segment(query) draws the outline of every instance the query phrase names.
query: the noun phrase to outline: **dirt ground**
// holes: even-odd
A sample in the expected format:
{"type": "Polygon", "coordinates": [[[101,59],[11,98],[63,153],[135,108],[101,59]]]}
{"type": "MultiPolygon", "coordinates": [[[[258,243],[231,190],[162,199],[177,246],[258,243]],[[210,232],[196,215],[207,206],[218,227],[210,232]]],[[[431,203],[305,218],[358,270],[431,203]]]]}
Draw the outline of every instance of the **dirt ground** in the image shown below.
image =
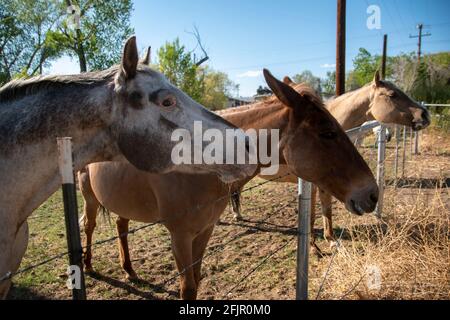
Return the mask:
{"type": "MultiPolygon", "coordinates": [[[[449,234],[450,204],[450,133],[429,129],[421,135],[421,155],[411,156],[408,143],[406,168],[404,178],[398,181],[398,189],[393,186],[394,141],[389,144],[386,166],[388,184],[384,201],[383,224],[372,215],[358,217],[350,215],[340,203],[334,202],[334,232],[340,239],[339,250],[331,249],[322,236],[323,225],[319,214],[314,229],[324,256],[310,255],[310,299],[450,299],[450,257],[449,234]],[[371,285],[373,269],[379,272],[379,285],[371,285]]],[[[227,208],[211,239],[203,266],[203,277],[198,299],[295,299],[297,200],[297,185],[272,182],[245,193],[242,197],[244,221],[236,222],[227,208]]],[[[176,267],[171,253],[169,235],[163,226],[158,225],[140,231],[129,236],[130,250],[134,267],[141,280],[137,282],[128,282],[119,264],[118,251],[115,241],[96,246],[93,250],[93,265],[97,274],[86,276],[88,299],[178,299],[178,281],[176,267]]],[[[57,192],[30,217],[30,237],[29,246],[21,268],[37,263],[66,250],[64,219],[61,193],[57,192]]],[[[8,299],[70,299],[71,291],[65,286],[67,261],[64,257],[14,277],[14,284],[8,299]]],[[[110,220],[99,217],[94,241],[115,236],[114,214],[110,220]]],[[[373,168],[376,160],[376,151],[369,140],[361,150],[373,168]]],[[[254,179],[250,184],[257,184],[263,180],[254,179]]],[[[140,226],[133,222],[131,228],[140,226]]],[[[79,196],[80,208],[83,199],[79,196]]]]}

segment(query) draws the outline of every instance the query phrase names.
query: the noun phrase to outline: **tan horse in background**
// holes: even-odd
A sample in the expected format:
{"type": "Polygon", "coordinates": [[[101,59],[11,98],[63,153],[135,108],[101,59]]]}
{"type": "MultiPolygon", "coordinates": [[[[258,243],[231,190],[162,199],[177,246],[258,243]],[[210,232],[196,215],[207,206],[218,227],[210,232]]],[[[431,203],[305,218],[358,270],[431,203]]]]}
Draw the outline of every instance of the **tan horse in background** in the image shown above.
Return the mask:
{"type": "MultiPolygon", "coordinates": [[[[119,163],[105,162],[89,165],[79,176],[80,186],[85,199],[84,218],[87,250],[85,256],[86,271],[92,271],[91,252],[92,235],[96,224],[96,217],[99,205],[119,215],[117,222],[117,230],[120,235],[127,232],[130,219],[147,223],[160,222],[166,226],[171,235],[173,252],[180,275],[181,298],[186,299],[196,299],[201,276],[201,262],[208,242],[215,226],[228,203],[230,193],[239,189],[252,178],[244,179],[230,186],[223,183],[215,175],[201,174],[183,174],[173,173],[162,175],[149,174],[138,170],[130,165],[119,163]]],[[[219,113],[228,121],[245,130],[252,128],[258,132],[262,129],[278,129],[280,138],[279,149],[270,151],[279,153],[280,163],[284,164],[296,175],[313,182],[345,203],[346,207],[356,214],[374,211],[378,197],[378,188],[370,169],[337,122],[325,108],[321,100],[312,89],[304,85],[298,86],[296,91],[288,85],[275,79],[268,71],[264,70],[266,80],[276,96],[263,102],[219,113]]],[[[119,238],[120,257],[121,263],[129,278],[136,278],[136,274],[132,268],[126,235],[119,238]]],[[[260,162],[256,175],[263,166],[260,162]]],[[[268,149],[271,144],[268,138],[268,149]]]]}
{"type": "MultiPolygon", "coordinates": [[[[426,128],[430,123],[430,117],[427,110],[409,97],[392,83],[381,80],[378,72],[376,72],[373,82],[357,90],[350,92],[331,100],[326,103],[326,107],[330,113],[334,116],[345,131],[359,126],[368,121],[375,120],[385,124],[396,124],[410,127],[416,131],[426,128]]],[[[335,239],[332,224],[332,198],[330,194],[324,190],[319,188],[319,196],[321,203],[322,213],[324,225],[324,238],[330,242],[331,246],[335,246],[335,239]]],[[[286,182],[297,183],[299,179],[294,175],[289,175],[290,171],[287,167],[281,167],[277,176],[260,176],[265,179],[274,179],[285,176],[285,178],[275,180],[278,182],[286,182]]],[[[232,196],[233,211],[236,218],[241,220],[240,207],[240,201],[238,193],[232,196]]],[[[312,203],[311,231],[313,231],[315,216],[315,201],[317,192],[317,188],[313,186],[312,203]]],[[[284,82],[296,89],[299,85],[295,84],[289,77],[285,77],[284,82]]],[[[313,250],[319,253],[319,249],[315,244],[314,232],[311,241],[313,250]]]]}

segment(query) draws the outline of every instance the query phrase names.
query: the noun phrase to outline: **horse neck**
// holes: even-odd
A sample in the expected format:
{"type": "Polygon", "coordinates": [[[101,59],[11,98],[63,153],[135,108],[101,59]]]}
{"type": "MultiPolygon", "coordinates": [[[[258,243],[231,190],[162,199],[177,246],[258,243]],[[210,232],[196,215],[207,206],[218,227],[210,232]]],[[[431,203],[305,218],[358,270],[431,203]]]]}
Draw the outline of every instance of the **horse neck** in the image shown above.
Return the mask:
{"type": "MultiPolygon", "coordinates": [[[[270,145],[272,136],[271,131],[272,129],[279,130],[279,138],[281,140],[289,121],[289,110],[277,101],[269,101],[267,102],[263,102],[234,109],[233,111],[220,114],[225,119],[245,131],[249,129],[255,129],[257,133],[263,129],[267,129],[267,150],[271,150],[271,145],[270,145]]],[[[278,149],[279,155],[280,163],[284,163],[282,152],[278,149]]],[[[259,145],[259,134],[256,135],[258,147],[259,145]]]]}
{"type": "Polygon", "coordinates": [[[8,132],[1,137],[0,176],[3,190],[9,191],[0,193],[0,202],[5,210],[20,215],[18,219],[23,220],[55,191],[60,183],[57,161],[57,152],[56,137],[68,136],[72,138],[74,161],[74,169],[77,171],[90,162],[112,159],[118,153],[114,144],[111,140],[107,122],[112,110],[112,98],[111,89],[106,86],[97,85],[92,88],[79,88],[75,91],[63,88],[57,91],[26,96],[22,99],[5,103],[0,109],[0,132],[8,132]]]}
{"type": "Polygon", "coordinates": [[[369,85],[345,94],[326,103],[326,107],[337,120],[343,128],[345,130],[360,126],[365,122],[371,120],[367,115],[368,110],[369,112],[371,101],[371,86],[369,85]]]}

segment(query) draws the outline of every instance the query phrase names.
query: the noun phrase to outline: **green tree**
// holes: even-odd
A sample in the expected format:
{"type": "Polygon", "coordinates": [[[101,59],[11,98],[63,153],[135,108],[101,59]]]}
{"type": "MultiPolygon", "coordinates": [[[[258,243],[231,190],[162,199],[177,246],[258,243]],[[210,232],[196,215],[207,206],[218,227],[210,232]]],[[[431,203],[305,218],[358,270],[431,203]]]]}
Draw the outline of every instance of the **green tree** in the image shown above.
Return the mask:
{"type": "Polygon", "coordinates": [[[265,95],[269,95],[273,93],[272,92],[267,86],[264,86],[264,87],[260,85],[257,90],[256,96],[257,95],[261,96],[265,95]]]}
{"type": "Polygon", "coordinates": [[[314,76],[312,72],[308,70],[306,70],[298,74],[297,74],[293,77],[293,81],[297,83],[306,83],[319,93],[323,92],[322,91],[321,84],[321,79],[318,77],[314,76]]]}
{"type": "MultiPolygon", "coordinates": [[[[367,50],[363,48],[360,48],[358,53],[353,62],[354,69],[347,75],[347,81],[346,90],[354,90],[358,88],[362,87],[372,81],[377,70],[381,70],[381,65],[382,57],[379,55],[373,55],[367,50]]],[[[392,57],[388,57],[386,63],[386,79],[391,79],[393,75],[392,65],[394,65],[392,57]]]]}
{"type": "Polygon", "coordinates": [[[328,71],[327,74],[326,78],[322,80],[322,85],[323,93],[327,95],[332,96],[335,94],[336,88],[336,72],[334,71],[328,71]]]}
{"type": "Polygon", "coordinates": [[[52,34],[52,41],[62,50],[67,54],[78,59],[81,73],[90,70],[101,70],[119,62],[123,43],[134,31],[130,26],[130,18],[133,8],[131,0],[111,0],[107,1],[97,0],[67,0],[64,9],[66,13],[67,5],[71,4],[79,8],[79,24],[79,28],[69,23],[67,13],[62,19],[57,29],[52,34]]]}
{"type": "Polygon", "coordinates": [[[4,83],[17,76],[30,76],[42,73],[44,67],[48,65],[51,60],[57,58],[61,53],[59,49],[52,43],[50,35],[52,30],[58,22],[62,15],[61,6],[56,1],[38,0],[2,0],[0,3],[0,83],[4,83]]]}
{"type": "Polygon", "coordinates": [[[442,53],[424,56],[420,64],[417,68],[417,71],[414,83],[412,87],[412,94],[415,99],[421,101],[425,101],[431,103],[446,103],[450,101],[450,53],[442,53]]]}
{"type": "Polygon", "coordinates": [[[199,101],[202,104],[206,107],[211,110],[219,110],[225,108],[227,104],[228,100],[228,96],[231,96],[231,91],[235,88],[235,84],[231,81],[226,73],[215,71],[207,68],[203,71],[205,72],[204,81],[204,92],[202,96],[199,101]]]}
{"type": "Polygon", "coordinates": [[[204,95],[205,89],[205,71],[196,64],[191,53],[187,51],[184,45],[181,45],[178,38],[172,42],[168,42],[157,51],[159,69],[173,84],[185,92],[195,100],[200,101],[204,95]]]}
{"type": "Polygon", "coordinates": [[[404,91],[408,94],[412,94],[414,84],[417,74],[417,56],[413,53],[403,53],[399,55],[388,59],[389,64],[392,70],[391,80],[404,91]]]}
{"type": "Polygon", "coordinates": [[[352,73],[354,78],[355,83],[361,87],[373,80],[374,74],[379,68],[379,64],[378,62],[379,58],[370,54],[370,52],[363,48],[359,48],[359,52],[353,61],[354,69],[352,73]]]}

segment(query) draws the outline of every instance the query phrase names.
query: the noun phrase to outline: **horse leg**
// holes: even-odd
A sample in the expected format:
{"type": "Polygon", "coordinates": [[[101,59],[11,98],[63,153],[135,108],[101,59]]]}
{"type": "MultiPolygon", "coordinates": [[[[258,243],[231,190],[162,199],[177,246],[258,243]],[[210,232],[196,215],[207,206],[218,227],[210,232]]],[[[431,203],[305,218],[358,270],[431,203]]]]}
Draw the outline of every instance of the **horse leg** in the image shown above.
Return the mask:
{"type": "Polygon", "coordinates": [[[19,267],[22,259],[26,251],[28,243],[29,237],[29,230],[27,221],[25,221],[19,228],[16,234],[16,236],[13,247],[12,264],[12,269],[16,271],[19,267]]]}
{"type": "Polygon", "coordinates": [[[321,201],[322,207],[322,211],[324,226],[324,237],[330,244],[331,249],[333,247],[337,245],[334,235],[334,233],[332,225],[332,196],[328,193],[322,190],[319,191],[319,196],[321,201]]]}
{"type": "Polygon", "coordinates": [[[129,228],[129,219],[126,219],[119,216],[117,220],[116,219],[117,231],[119,236],[118,241],[120,255],[120,259],[121,265],[127,274],[126,278],[130,280],[135,280],[139,279],[132,267],[129,251],[128,242],[127,240],[129,228]]]}
{"type": "MultiPolygon", "coordinates": [[[[1,252],[0,267],[0,278],[5,277],[9,274],[17,271],[17,269],[13,269],[11,263],[14,258],[12,254],[12,248],[14,239],[13,235],[8,234],[0,235],[0,248],[1,252]]],[[[5,300],[11,286],[11,279],[5,279],[0,282],[0,298],[5,300]]],[[[22,257],[16,257],[21,261],[22,257]]]]}
{"type": "MultiPolygon", "coordinates": [[[[0,260],[0,279],[10,274],[14,274],[19,268],[21,262],[26,250],[28,242],[28,225],[26,220],[22,224],[16,225],[12,225],[10,220],[5,221],[1,218],[0,223],[0,248],[1,255],[0,260]]],[[[6,299],[8,293],[12,283],[11,279],[4,278],[6,279],[0,281],[0,299],[6,299]]]]}
{"type": "Polygon", "coordinates": [[[193,238],[189,235],[183,233],[179,234],[171,232],[172,240],[172,249],[176,262],[178,270],[180,274],[180,293],[181,299],[186,300],[196,300],[197,296],[197,284],[195,280],[193,268],[192,266],[193,262],[192,245],[193,247],[193,238]]]}
{"type": "Polygon", "coordinates": [[[195,263],[193,267],[194,276],[197,287],[197,291],[199,286],[201,278],[201,271],[202,261],[207,244],[211,236],[214,229],[214,225],[205,230],[201,233],[194,239],[192,247],[193,255],[193,263],[195,263]]]}
{"type": "Polygon", "coordinates": [[[244,219],[243,218],[241,214],[241,207],[240,202],[241,194],[240,196],[240,191],[239,189],[236,193],[232,193],[231,196],[231,201],[234,218],[239,221],[240,220],[244,219]]]}
{"type": "Polygon", "coordinates": [[[97,214],[100,204],[97,199],[92,189],[88,172],[86,168],[78,172],[79,187],[83,196],[84,200],[84,212],[83,216],[80,220],[84,223],[84,229],[86,236],[85,245],[84,260],[85,272],[90,273],[94,272],[92,265],[92,247],[91,249],[93,234],[94,230],[96,226],[96,222],[97,214]]]}
{"type": "Polygon", "coordinates": [[[315,209],[316,203],[317,187],[314,185],[312,185],[311,196],[311,205],[310,210],[311,214],[310,219],[310,245],[311,251],[312,253],[320,256],[322,253],[319,247],[317,246],[316,241],[316,237],[314,232],[315,218],[315,209]]]}

